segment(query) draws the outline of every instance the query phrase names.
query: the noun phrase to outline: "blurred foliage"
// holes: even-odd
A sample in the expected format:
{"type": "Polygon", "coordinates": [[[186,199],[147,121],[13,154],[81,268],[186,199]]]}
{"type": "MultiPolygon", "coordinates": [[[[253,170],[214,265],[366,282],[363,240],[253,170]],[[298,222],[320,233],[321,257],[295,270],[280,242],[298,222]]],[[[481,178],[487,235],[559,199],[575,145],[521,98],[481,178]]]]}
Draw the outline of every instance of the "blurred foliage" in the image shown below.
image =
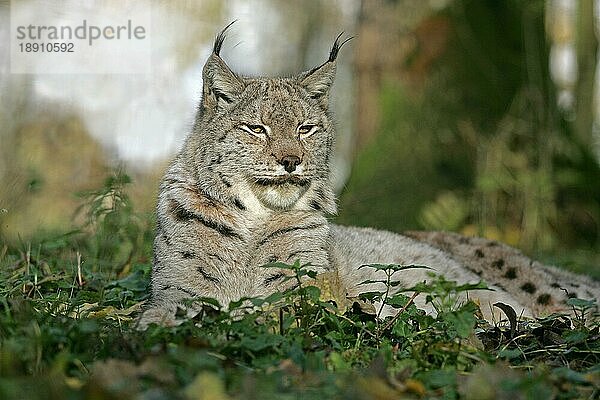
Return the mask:
{"type": "Polygon", "coordinates": [[[87,242],[87,252],[95,262],[94,269],[99,271],[104,267],[113,271],[116,267],[121,276],[129,271],[133,257],[137,254],[151,252],[151,247],[144,247],[152,243],[153,237],[150,229],[153,225],[150,218],[144,219],[134,213],[132,203],[128,194],[125,189],[131,182],[131,178],[118,169],[114,174],[105,179],[104,185],[100,189],[82,192],[78,195],[86,201],[78,209],[79,213],[85,214],[82,230],[94,233],[87,242]]]}
{"type": "MultiPolygon", "coordinates": [[[[16,244],[26,239],[60,233],[77,226],[89,229],[92,223],[109,224],[115,218],[125,218],[123,208],[131,208],[134,202],[139,211],[151,212],[154,208],[159,179],[163,172],[166,162],[161,162],[143,172],[135,172],[136,182],[130,185],[122,181],[127,176],[119,174],[118,167],[111,167],[104,148],[90,136],[81,119],[70,114],[57,113],[52,115],[43,113],[15,126],[15,131],[6,135],[6,147],[0,145],[0,181],[7,189],[0,192],[0,242],[16,244]],[[106,174],[112,169],[115,173],[104,181],[104,186],[100,191],[90,189],[101,185],[106,174]],[[93,209],[81,206],[81,198],[96,199],[88,203],[93,209]],[[106,189],[107,197],[100,197],[106,189]],[[120,193],[123,198],[117,197],[115,193],[120,193]],[[94,217],[93,212],[100,213],[94,217]]],[[[126,238],[128,243],[132,243],[132,232],[105,239],[115,242],[126,238]]],[[[97,259],[105,259],[101,253],[110,254],[110,249],[98,250],[97,259]]]]}
{"type": "Polygon", "coordinates": [[[12,131],[6,131],[6,121],[0,121],[0,126],[3,130],[0,149],[0,181],[5,189],[0,192],[0,207],[6,209],[5,215],[0,216],[0,240],[13,241],[18,237],[27,237],[45,230],[66,230],[72,225],[73,210],[78,206],[78,201],[73,192],[97,186],[107,171],[104,151],[97,141],[90,137],[80,117],[68,114],[38,112],[21,122],[12,121],[15,125],[12,131]]]}
{"type": "Polygon", "coordinates": [[[442,133],[447,135],[442,138],[428,134],[444,124],[441,115],[433,112],[423,120],[421,112],[429,107],[424,98],[409,99],[404,96],[402,86],[389,82],[382,91],[382,102],[381,106],[383,118],[381,131],[373,141],[357,157],[353,165],[353,172],[341,198],[339,222],[395,230],[417,228],[419,216],[418,210],[441,189],[450,190],[466,189],[471,186],[473,178],[467,161],[470,156],[467,149],[451,137],[451,132],[446,130],[442,133]]]}
{"type": "MultiPolygon", "coordinates": [[[[136,214],[123,190],[129,179],[120,172],[108,178],[102,188],[86,196],[87,221],[81,230],[26,245],[22,249],[5,246],[0,252],[0,399],[90,398],[263,399],[304,399],[488,398],[524,397],[543,394],[545,398],[571,399],[596,396],[600,389],[598,316],[591,314],[593,303],[571,298],[572,305],[578,310],[575,318],[556,315],[538,320],[486,323],[474,303],[457,301],[461,292],[486,286],[481,284],[459,286],[442,278],[399,291],[370,292],[353,299],[335,300],[322,293],[323,284],[312,280],[316,274],[297,262],[291,265],[277,263],[265,266],[291,269],[298,287],[263,298],[244,299],[221,311],[214,309],[215,300],[203,299],[200,313],[191,319],[183,318],[173,327],[150,326],[144,333],[135,329],[135,320],[148,296],[151,246],[131,246],[141,234],[144,242],[152,242],[142,216],[136,214]],[[434,304],[439,314],[435,318],[418,309],[404,292],[416,290],[434,304]],[[399,311],[395,317],[377,318],[372,301],[379,301],[399,311]],[[135,249],[129,256],[131,268],[122,271],[118,255],[129,253],[135,249]],[[99,263],[98,256],[104,257],[106,264],[99,263]],[[338,307],[345,300],[350,306],[338,307]],[[121,240],[107,240],[111,235],[121,240]]],[[[415,266],[373,265],[364,267],[384,270],[388,287],[397,287],[389,278],[395,272],[415,266]]]]}
{"type": "MultiPolygon", "coordinates": [[[[584,265],[582,269],[600,264],[600,172],[600,165],[593,153],[593,146],[573,133],[572,114],[563,113],[556,108],[556,95],[549,71],[549,44],[545,38],[544,1],[521,1],[466,0],[451,2],[447,8],[432,14],[420,26],[429,26],[434,21],[446,20],[452,28],[445,50],[430,66],[423,84],[418,87],[390,71],[380,90],[381,123],[379,132],[371,143],[359,152],[351,177],[341,197],[339,222],[401,231],[409,229],[454,230],[501,240],[547,259],[570,263],[564,251],[573,253],[572,259],[584,265]]],[[[406,71],[419,59],[419,46],[405,59],[406,71]]]]}

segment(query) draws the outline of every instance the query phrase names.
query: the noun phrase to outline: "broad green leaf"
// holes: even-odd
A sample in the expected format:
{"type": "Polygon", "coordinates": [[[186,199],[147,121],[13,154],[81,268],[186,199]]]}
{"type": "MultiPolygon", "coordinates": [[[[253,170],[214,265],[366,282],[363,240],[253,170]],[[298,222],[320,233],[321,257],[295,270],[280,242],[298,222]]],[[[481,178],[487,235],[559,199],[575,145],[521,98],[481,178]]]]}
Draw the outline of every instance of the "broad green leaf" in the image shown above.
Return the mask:
{"type": "Polygon", "coordinates": [[[596,300],[586,300],[578,298],[571,298],[567,299],[567,304],[574,307],[581,309],[588,309],[594,307],[596,300]]]}
{"type": "Polygon", "coordinates": [[[371,268],[376,270],[391,271],[395,272],[404,270],[413,269],[431,269],[430,267],[423,265],[417,265],[409,264],[411,265],[391,264],[364,264],[359,267],[359,269],[366,268],[371,268]]]}
{"type": "Polygon", "coordinates": [[[463,338],[467,338],[472,332],[476,320],[472,312],[466,311],[460,311],[444,314],[442,316],[447,322],[455,328],[457,333],[459,337],[463,338]]]}

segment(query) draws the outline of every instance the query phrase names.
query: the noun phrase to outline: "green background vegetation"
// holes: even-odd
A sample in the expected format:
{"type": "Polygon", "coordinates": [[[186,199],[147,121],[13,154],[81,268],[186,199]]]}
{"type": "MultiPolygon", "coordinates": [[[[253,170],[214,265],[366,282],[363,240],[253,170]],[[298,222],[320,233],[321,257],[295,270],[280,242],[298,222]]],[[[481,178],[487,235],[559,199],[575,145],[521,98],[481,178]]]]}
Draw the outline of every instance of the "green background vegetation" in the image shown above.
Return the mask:
{"type": "MultiPolygon", "coordinates": [[[[427,71],[427,78],[415,91],[414,86],[388,75],[382,80],[379,101],[381,120],[378,133],[359,153],[353,165],[353,173],[342,194],[339,221],[343,223],[378,227],[396,231],[411,229],[449,230],[499,239],[516,246],[535,256],[599,275],[600,220],[600,167],[594,149],[591,123],[584,134],[577,133],[579,119],[589,119],[594,109],[558,110],[557,93],[549,72],[549,43],[547,39],[544,1],[462,1],[454,3],[434,19],[432,31],[450,26],[444,51],[427,71]]],[[[420,63],[417,52],[405,60],[407,75],[412,64],[420,63]]],[[[591,91],[593,85],[579,90],[591,91]]]]}

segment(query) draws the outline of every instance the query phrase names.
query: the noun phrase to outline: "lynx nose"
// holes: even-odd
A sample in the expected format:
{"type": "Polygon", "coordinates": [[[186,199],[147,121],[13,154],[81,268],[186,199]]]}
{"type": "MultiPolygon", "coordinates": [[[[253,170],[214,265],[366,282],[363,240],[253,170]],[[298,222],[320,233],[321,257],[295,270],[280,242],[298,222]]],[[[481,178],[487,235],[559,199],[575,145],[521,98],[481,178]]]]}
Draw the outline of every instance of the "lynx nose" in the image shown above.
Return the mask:
{"type": "Polygon", "coordinates": [[[277,161],[282,165],[283,165],[285,170],[289,173],[292,173],[301,162],[300,158],[296,156],[292,156],[288,155],[289,156],[285,156],[279,160],[277,161]]]}

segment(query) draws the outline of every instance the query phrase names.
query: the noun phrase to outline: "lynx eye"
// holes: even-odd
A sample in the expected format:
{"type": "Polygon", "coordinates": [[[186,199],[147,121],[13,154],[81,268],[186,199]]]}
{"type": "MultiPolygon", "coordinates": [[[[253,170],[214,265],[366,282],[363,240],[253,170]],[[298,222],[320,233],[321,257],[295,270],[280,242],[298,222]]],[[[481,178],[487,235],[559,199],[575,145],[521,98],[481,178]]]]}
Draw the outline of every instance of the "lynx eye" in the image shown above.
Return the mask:
{"type": "Polygon", "coordinates": [[[318,125],[308,124],[303,124],[305,125],[300,125],[297,130],[298,134],[299,134],[300,138],[306,138],[310,136],[315,133],[318,129],[318,125]]]}
{"type": "Polygon", "coordinates": [[[266,137],[267,129],[265,126],[261,125],[255,125],[244,124],[240,125],[240,129],[241,129],[252,135],[260,138],[263,139],[266,137]]]}

